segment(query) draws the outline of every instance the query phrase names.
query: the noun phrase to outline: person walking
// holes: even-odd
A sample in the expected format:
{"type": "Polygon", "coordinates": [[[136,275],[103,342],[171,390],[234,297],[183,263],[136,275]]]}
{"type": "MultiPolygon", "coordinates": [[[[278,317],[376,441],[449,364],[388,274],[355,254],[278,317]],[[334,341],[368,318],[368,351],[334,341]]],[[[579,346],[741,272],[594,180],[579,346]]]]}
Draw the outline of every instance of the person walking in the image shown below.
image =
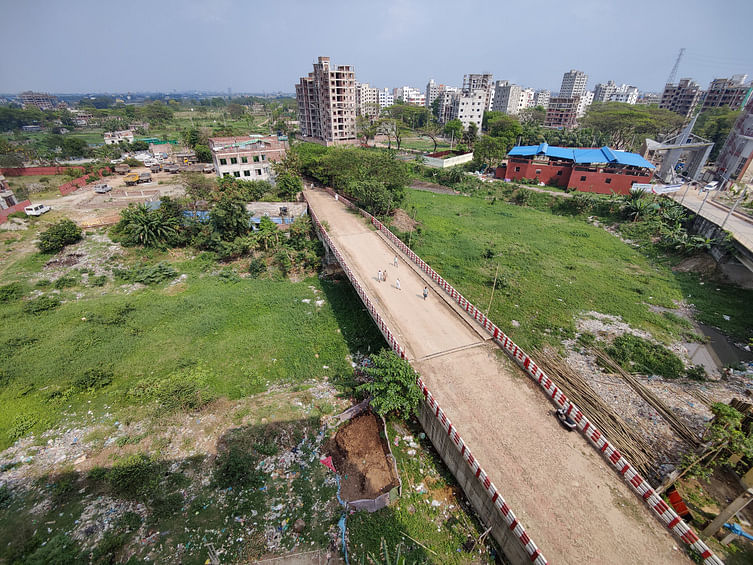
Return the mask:
{"type": "Polygon", "coordinates": [[[398,258],[396,254],[394,257],[393,264],[396,269],[398,266],[398,258]]]}
{"type": "Polygon", "coordinates": [[[378,282],[381,282],[382,280],[382,271],[380,270],[378,270],[378,274],[377,278],[378,282]]]}
{"type": "Polygon", "coordinates": [[[428,296],[428,288],[426,285],[423,290],[423,299],[426,300],[428,296]]]}
{"type": "Polygon", "coordinates": [[[401,287],[399,279],[396,279],[396,281],[395,286],[397,290],[401,290],[401,287]]]}
{"type": "Polygon", "coordinates": [[[384,282],[387,282],[387,272],[386,268],[383,272],[383,276],[384,282]]]}

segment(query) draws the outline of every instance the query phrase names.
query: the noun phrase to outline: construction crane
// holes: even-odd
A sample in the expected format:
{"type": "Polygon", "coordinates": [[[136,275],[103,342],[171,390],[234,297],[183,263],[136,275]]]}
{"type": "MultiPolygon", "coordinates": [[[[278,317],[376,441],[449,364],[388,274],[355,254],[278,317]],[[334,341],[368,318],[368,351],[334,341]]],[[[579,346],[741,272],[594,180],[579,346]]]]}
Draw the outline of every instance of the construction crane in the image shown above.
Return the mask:
{"type": "Polygon", "coordinates": [[[673,67],[665,84],[674,84],[676,80],[677,73],[679,66],[680,62],[685,51],[685,48],[681,48],[679,52],[673,67]]]}

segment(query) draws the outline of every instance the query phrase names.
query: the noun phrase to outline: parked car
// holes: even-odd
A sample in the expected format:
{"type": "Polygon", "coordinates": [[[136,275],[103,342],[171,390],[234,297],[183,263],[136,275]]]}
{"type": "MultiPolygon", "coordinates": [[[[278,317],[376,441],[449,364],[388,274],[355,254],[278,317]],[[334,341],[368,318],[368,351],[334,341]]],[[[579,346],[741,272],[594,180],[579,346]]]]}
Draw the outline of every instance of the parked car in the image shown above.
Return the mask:
{"type": "Polygon", "coordinates": [[[712,181],[705,185],[701,190],[701,192],[717,190],[719,183],[718,181],[712,181]]]}
{"type": "Polygon", "coordinates": [[[45,213],[50,211],[52,208],[49,206],[42,204],[38,204],[25,207],[24,210],[27,216],[40,216],[45,213]]]}
{"type": "Polygon", "coordinates": [[[94,192],[96,193],[103,194],[111,191],[113,189],[107,184],[96,184],[94,187],[94,192]]]}

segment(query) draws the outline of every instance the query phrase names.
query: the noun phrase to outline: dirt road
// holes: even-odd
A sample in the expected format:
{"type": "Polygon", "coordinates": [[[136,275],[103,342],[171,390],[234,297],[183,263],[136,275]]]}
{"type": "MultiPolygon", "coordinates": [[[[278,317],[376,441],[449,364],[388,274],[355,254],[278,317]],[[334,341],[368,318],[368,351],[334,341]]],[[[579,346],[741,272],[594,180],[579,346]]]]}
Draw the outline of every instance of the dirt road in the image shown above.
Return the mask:
{"type": "Polygon", "coordinates": [[[395,249],[361,217],[322,191],[306,190],[306,196],[320,220],[329,222],[328,233],[407,352],[408,357],[540,549],[551,563],[684,563],[690,563],[673,538],[579,434],[564,431],[553,416],[553,409],[544,396],[517,367],[508,361],[471,319],[447,302],[441,290],[398,254],[398,268],[393,267],[395,249]],[[387,271],[387,282],[378,282],[378,270],[387,271]],[[428,299],[423,298],[424,285],[430,289],[428,299]]]}
{"type": "MultiPolygon", "coordinates": [[[[158,200],[162,195],[179,196],[184,195],[184,187],[178,183],[177,176],[162,172],[152,174],[153,182],[129,186],[125,185],[124,176],[118,175],[103,178],[100,182],[105,183],[112,187],[112,191],[102,194],[94,193],[93,188],[95,183],[88,184],[65,196],[60,195],[50,199],[32,199],[34,203],[41,203],[51,206],[54,210],[61,211],[68,217],[83,227],[90,227],[115,223],[119,220],[119,212],[131,203],[140,203],[152,200],[158,200]],[[158,184],[161,180],[165,184],[158,184]]],[[[134,172],[148,172],[148,168],[136,168],[134,172]]]]}

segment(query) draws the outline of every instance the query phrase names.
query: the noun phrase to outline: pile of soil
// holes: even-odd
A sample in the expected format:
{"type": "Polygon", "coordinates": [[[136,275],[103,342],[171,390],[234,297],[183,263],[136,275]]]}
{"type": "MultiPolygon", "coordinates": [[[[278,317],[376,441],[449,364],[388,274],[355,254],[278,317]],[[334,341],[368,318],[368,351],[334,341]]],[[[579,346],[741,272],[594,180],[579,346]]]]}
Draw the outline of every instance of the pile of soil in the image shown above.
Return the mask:
{"type": "Polygon", "coordinates": [[[389,491],[399,484],[392,464],[387,457],[389,453],[386,439],[381,437],[379,433],[383,430],[381,422],[375,414],[369,411],[354,418],[338,430],[335,436],[327,444],[325,452],[332,457],[334,465],[341,478],[341,498],[346,501],[352,501],[364,499],[373,499],[389,491]]]}
{"type": "Polygon", "coordinates": [[[398,229],[403,232],[407,232],[413,229],[418,225],[404,210],[400,209],[395,209],[392,220],[392,225],[398,229]]]}

